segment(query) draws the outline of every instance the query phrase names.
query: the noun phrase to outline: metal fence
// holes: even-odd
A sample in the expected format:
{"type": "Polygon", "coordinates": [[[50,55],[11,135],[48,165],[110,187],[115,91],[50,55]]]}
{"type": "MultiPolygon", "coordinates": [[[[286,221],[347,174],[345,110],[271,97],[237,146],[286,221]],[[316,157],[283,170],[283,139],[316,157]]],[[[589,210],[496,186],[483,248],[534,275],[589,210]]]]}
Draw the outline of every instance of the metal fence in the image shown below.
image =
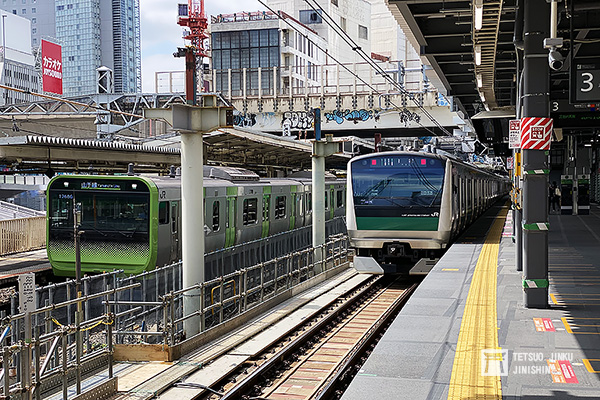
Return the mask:
{"type": "Polygon", "coordinates": [[[0,221],[0,255],[33,250],[43,248],[46,243],[46,220],[45,216],[34,217],[5,220],[0,221]]]}
{"type": "Polygon", "coordinates": [[[68,399],[67,387],[75,381],[79,386],[83,375],[102,364],[108,366],[111,378],[113,346],[120,344],[160,344],[174,346],[184,340],[183,323],[188,317],[183,316],[183,298],[194,291],[201,293],[201,307],[192,316],[199,318],[201,332],[205,332],[290,288],[318,274],[346,261],[348,249],[343,218],[338,218],[327,222],[328,242],[318,250],[311,247],[311,227],[305,227],[261,240],[207,254],[207,281],[190,288],[182,288],[182,262],[125,278],[120,271],[82,278],[82,298],[77,298],[74,280],[36,289],[37,309],[28,316],[17,313],[18,295],[11,297],[11,314],[7,317],[3,311],[0,339],[3,353],[0,377],[3,393],[14,395],[30,391],[38,398],[51,387],[62,386],[63,398],[68,399]]]}

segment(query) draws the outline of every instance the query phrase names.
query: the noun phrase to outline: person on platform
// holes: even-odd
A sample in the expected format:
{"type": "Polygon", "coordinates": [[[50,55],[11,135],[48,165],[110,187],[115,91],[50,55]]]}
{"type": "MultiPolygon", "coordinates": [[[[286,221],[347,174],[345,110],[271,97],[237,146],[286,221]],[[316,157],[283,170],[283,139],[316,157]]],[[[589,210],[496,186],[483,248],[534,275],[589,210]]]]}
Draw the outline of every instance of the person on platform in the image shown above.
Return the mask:
{"type": "Polygon", "coordinates": [[[555,211],[560,211],[561,190],[560,189],[557,185],[556,181],[553,181],[552,185],[550,186],[549,195],[551,202],[551,210],[557,212],[555,211]]]}

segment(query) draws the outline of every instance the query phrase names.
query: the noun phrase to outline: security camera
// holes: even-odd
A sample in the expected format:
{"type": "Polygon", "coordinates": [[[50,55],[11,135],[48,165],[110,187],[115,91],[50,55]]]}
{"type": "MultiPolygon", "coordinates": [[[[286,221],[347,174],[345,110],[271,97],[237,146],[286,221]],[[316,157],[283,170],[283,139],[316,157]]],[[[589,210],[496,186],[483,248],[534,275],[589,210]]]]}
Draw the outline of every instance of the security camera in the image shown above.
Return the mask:
{"type": "Polygon", "coordinates": [[[564,62],[564,58],[562,54],[558,51],[555,49],[553,49],[549,51],[548,59],[549,65],[551,69],[556,71],[560,70],[563,66],[564,62]]]}

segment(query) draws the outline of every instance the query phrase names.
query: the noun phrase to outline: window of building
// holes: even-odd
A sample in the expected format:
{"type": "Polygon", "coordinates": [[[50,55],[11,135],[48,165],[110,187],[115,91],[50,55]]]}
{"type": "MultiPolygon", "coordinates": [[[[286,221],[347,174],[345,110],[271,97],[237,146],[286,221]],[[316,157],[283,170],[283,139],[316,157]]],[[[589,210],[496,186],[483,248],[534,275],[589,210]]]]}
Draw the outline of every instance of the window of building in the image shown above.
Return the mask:
{"type": "Polygon", "coordinates": [[[342,17],[340,17],[340,25],[341,29],[345,32],[347,32],[347,22],[346,18],[342,17]]]}
{"type": "Polygon", "coordinates": [[[32,14],[35,14],[36,12],[36,8],[32,8],[31,11],[32,14]]]}
{"type": "Polygon", "coordinates": [[[64,10],[64,5],[61,5],[57,6],[57,11],[61,11],[64,10]]]}
{"type": "Polygon", "coordinates": [[[299,12],[300,22],[306,24],[318,24],[322,23],[321,10],[300,10],[299,12]]]}
{"type": "Polygon", "coordinates": [[[22,9],[22,15],[26,15],[27,10],[26,9],[22,9]]]}
{"type": "Polygon", "coordinates": [[[32,18],[31,20],[32,24],[36,24],[37,20],[36,18],[32,18]]]}
{"type": "Polygon", "coordinates": [[[257,222],[257,201],[256,197],[251,199],[245,199],[243,203],[243,225],[248,225],[253,224],[257,222]]]}
{"type": "Polygon", "coordinates": [[[358,35],[360,39],[364,39],[367,40],[368,38],[368,31],[367,27],[360,25],[358,27],[358,35]]]}
{"type": "Polygon", "coordinates": [[[332,4],[336,6],[338,6],[338,0],[331,0],[331,4],[332,4]]]}
{"type": "Polygon", "coordinates": [[[275,206],[275,219],[280,219],[285,218],[286,214],[286,200],[285,196],[278,196],[276,197],[275,206]]]}
{"type": "Polygon", "coordinates": [[[36,34],[37,32],[37,28],[32,28],[32,34],[36,34]]]}
{"type": "Polygon", "coordinates": [[[12,10],[12,12],[15,16],[17,14],[17,10],[15,9],[16,10],[12,10]]]}

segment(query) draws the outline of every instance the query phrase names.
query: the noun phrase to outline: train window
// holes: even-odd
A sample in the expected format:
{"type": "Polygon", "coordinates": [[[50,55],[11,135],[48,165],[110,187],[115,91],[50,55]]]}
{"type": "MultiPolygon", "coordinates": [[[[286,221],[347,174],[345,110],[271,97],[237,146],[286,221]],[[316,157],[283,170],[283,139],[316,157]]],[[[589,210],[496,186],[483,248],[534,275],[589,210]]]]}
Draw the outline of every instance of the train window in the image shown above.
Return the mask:
{"type": "Polygon", "coordinates": [[[214,201],[213,204],[212,225],[212,230],[216,232],[220,229],[220,228],[219,207],[220,203],[219,201],[214,201]]]}
{"type": "Polygon", "coordinates": [[[164,201],[166,202],[159,202],[159,224],[163,225],[169,223],[169,213],[168,202],[164,201]]]}
{"type": "Polygon", "coordinates": [[[280,219],[285,218],[286,214],[286,200],[285,196],[278,196],[277,198],[276,196],[275,207],[275,219],[280,219]]]}
{"type": "Polygon", "coordinates": [[[343,205],[343,194],[342,190],[340,190],[336,192],[336,206],[337,208],[341,208],[343,205]]]}
{"type": "Polygon", "coordinates": [[[248,225],[253,224],[257,222],[257,206],[258,202],[256,198],[250,199],[245,199],[243,203],[243,225],[248,225]]]}
{"type": "Polygon", "coordinates": [[[298,203],[298,205],[299,215],[302,216],[304,215],[304,195],[300,194],[297,199],[298,203]]]}
{"type": "Polygon", "coordinates": [[[324,199],[325,209],[329,209],[328,196],[328,194],[327,189],[324,194],[324,199]]]}
{"type": "Polygon", "coordinates": [[[307,193],[307,213],[312,213],[312,193],[307,193]]]}

